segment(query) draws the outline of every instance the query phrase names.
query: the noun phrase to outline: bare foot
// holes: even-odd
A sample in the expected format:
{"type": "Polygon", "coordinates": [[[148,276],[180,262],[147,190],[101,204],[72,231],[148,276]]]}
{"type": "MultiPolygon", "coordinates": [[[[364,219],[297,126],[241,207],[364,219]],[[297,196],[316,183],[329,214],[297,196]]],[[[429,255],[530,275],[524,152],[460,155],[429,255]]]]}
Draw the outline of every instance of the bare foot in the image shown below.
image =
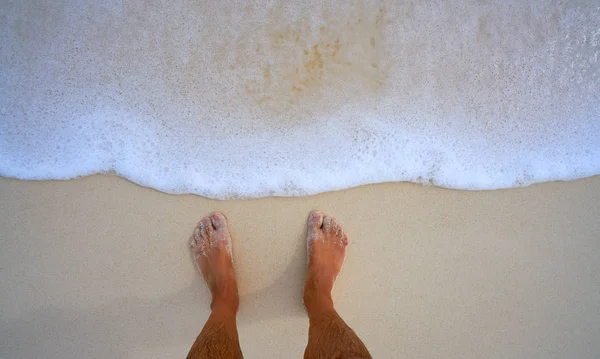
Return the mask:
{"type": "Polygon", "coordinates": [[[308,266],[304,289],[304,303],[309,313],[314,309],[333,309],[333,304],[331,297],[331,293],[335,281],[342,267],[344,261],[348,239],[341,226],[334,217],[330,217],[318,211],[312,211],[309,216],[307,226],[307,236],[308,266]]]}
{"type": "Polygon", "coordinates": [[[231,251],[232,243],[230,234],[228,229],[226,217],[221,212],[214,212],[209,216],[202,218],[195,229],[191,241],[191,247],[195,261],[207,284],[212,294],[212,298],[211,309],[232,311],[236,314],[239,304],[239,299],[235,274],[232,263],[232,256],[231,251]]]}

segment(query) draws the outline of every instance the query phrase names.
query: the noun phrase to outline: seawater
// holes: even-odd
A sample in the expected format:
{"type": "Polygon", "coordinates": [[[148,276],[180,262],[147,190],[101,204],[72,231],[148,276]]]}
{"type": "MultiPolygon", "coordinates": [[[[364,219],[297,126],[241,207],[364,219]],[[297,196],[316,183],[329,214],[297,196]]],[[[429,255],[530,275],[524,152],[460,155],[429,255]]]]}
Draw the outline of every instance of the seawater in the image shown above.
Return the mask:
{"type": "Polygon", "coordinates": [[[386,181],[409,181],[459,189],[476,190],[523,186],[537,182],[575,179],[600,173],[600,3],[596,1],[499,0],[397,1],[350,1],[35,0],[29,1],[3,1],[0,5],[0,176],[31,180],[68,179],[98,173],[111,172],[145,186],[171,193],[193,193],[214,198],[238,198],[274,195],[297,196],[386,181]]]}

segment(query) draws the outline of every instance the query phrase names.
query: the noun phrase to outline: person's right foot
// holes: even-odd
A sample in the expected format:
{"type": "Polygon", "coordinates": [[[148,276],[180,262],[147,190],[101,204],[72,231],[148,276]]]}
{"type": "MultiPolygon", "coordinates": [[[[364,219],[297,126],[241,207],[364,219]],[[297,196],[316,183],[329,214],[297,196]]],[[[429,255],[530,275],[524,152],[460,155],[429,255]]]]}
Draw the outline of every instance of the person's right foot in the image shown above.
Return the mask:
{"type": "Polygon", "coordinates": [[[307,238],[308,266],[304,289],[304,304],[309,312],[313,309],[328,309],[333,307],[333,303],[331,297],[331,293],[335,280],[341,269],[344,261],[348,239],[341,226],[335,218],[325,215],[318,211],[312,211],[309,216],[307,226],[307,238]]]}
{"type": "Polygon", "coordinates": [[[191,241],[191,246],[195,261],[207,284],[211,292],[213,300],[210,307],[214,310],[226,309],[231,310],[234,314],[237,310],[239,301],[236,279],[232,263],[231,242],[231,237],[228,228],[226,216],[219,212],[215,212],[208,216],[204,217],[198,224],[194,231],[191,241]]]}

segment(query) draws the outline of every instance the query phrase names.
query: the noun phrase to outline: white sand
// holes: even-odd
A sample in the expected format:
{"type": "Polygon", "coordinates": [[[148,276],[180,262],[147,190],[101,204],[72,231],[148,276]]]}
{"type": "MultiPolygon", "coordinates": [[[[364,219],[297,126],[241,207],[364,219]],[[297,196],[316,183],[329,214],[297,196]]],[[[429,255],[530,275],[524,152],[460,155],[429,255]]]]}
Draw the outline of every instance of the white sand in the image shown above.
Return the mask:
{"type": "Polygon", "coordinates": [[[227,213],[234,238],[235,265],[240,285],[241,305],[238,321],[242,348],[247,358],[300,358],[307,338],[307,321],[301,305],[301,290],[305,264],[305,218],[311,209],[318,208],[337,216],[351,238],[348,256],[334,293],[337,308],[377,358],[598,358],[600,349],[600,176],[567,183],[547,183],[527,188],[486,192],[462,192],[402,183],[368,186],[310,197],[220,202],[193,196],[166,195],[113,177],[97,176],[69,182],[22,182],[0,178],[0,358],[183,358],[208,317],[209,295],[192,261],[187,242],[197,220],[215,209],[227,213]]]}

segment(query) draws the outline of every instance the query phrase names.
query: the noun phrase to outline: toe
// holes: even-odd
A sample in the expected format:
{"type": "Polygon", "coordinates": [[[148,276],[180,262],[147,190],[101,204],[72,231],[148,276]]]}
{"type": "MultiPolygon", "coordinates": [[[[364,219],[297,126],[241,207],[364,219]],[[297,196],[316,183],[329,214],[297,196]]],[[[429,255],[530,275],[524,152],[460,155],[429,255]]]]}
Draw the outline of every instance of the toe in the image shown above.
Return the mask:
{"type": "Polygon", "coordinates": [[[335,221],[336,220],[331,217],[327,216],[325,216],[323,220],[323,230],[327,232],[332,231],[335,221]]]}
{"type": "Polygon", "coordinates": [[[336,237],[340,237],[343,236],[343,231],[341,226],[334,217],[331,222],[331,231],[336,237]]]}
{"type": "Polygon", "coordinates": [[[207,230],[214,229],[211,218],[210,216],[204,216],[201,221],[203,225],[207,230]]]}
{"type": "Polygon", "coordinates": [[[191,238],[190,240],[191,246],[194,250],[195,249],[198,247],[198,242],[200,241],[201,231],[200,224],[198,224],[195,228],[191,238]]]}
{"type": "Polygon", "coordinates": [[[208,242],[208,237],[203,229],[204,225],[200,221],[195,228],[193,233],[190,239],[191,248],[195,259],[198,259],[202,255],[203,255],[208,242]]]}
{"type": "Polygon", "coordinates": [[[309,214],[308,221],[308,229],[311,230],[320,229],[323,225],[323,221],[324,215],[320,211],[314,210],[309,214]]]}
{"type": "Polygon", "coordinates": [[[335,242],[341,246],[347,246],[348,242],[348,240],[347,236],[341,227],[342,226],[338,226],[335,230],[335,238],[336,238],[335,242]]]}
{"type": "Polygon", "coordinates": [[[211,233],[212,233],[214,229],[210,217],[204,217],[199,223],[202,235],[208,236],[209,237],[211,233]]]}
{"type": "Polygon", "coordinates": [[[211,215],[212,224],[216,230],[223,229],[227,228],[227,220],[224,214],[220,212],[213,212],[211,215]]]}
{"type": "Polygon", "coordinates": [[[342,227],[338,221],[334,218],[332,218],[331,223],[331,234],[333,234],[335,239],[335,242],[341,244],[346,245],[347,243],[347,238],[345,232],[344,232],[342,227]]]}

